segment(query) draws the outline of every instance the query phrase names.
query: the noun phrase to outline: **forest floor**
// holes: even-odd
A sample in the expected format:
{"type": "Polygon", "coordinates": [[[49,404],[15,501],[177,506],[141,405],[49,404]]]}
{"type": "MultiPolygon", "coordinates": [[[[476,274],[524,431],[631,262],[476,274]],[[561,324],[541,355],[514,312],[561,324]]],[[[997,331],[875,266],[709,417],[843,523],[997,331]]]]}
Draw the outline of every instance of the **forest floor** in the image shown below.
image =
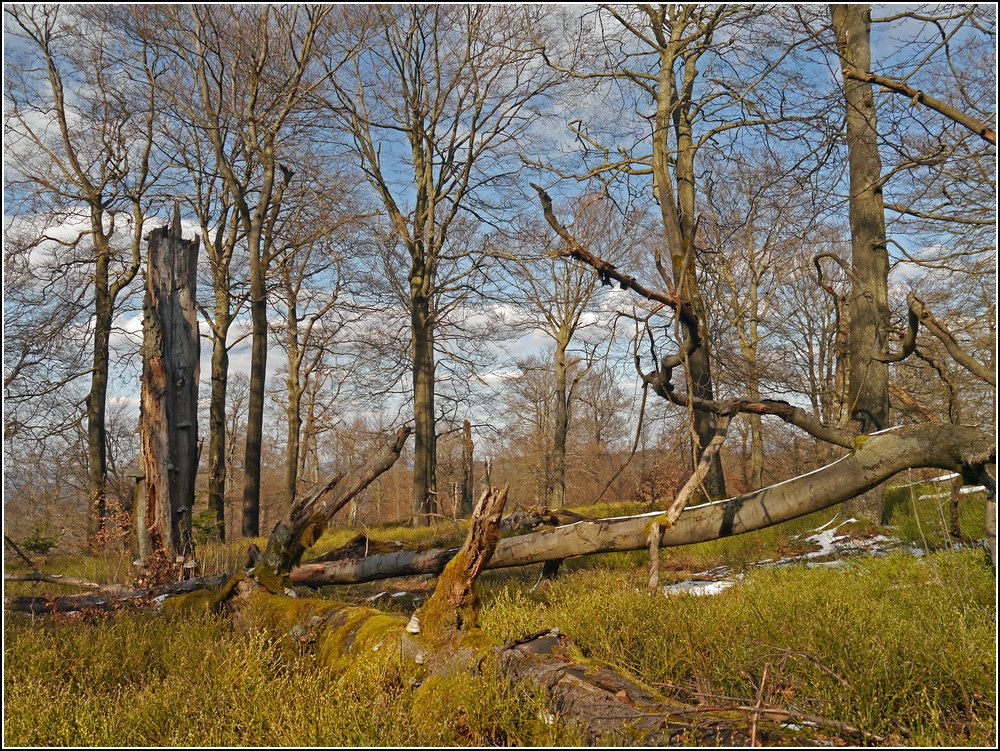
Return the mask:
{"type": "MultiPolygon", "coordinates": [[[[752,706],[791,709],[800,718],[782,725],[782,739],[790,745],[992,746],[996,738],[996,582],[983,547],[952,539],[948,532],[946,484],[917,484],[888,491],[888,526],[879,528],[848,521],[832,509],[747,535],[660,552],[661,588],[655,595],[646,592],[648,554],[643,552],[597,555],[566,561],[555,580],[539,581],[539,566],[486,572],[481,579],[481,627],[496,643],[555,626],[574,641],[584,658],[626,670],[673,701],[714,713],[728,707],[753,732],[752,706]]],[[[539,692],[483,674],[431,679],[432,685],[411,686],[388,661],[358,662],[339,674],[319,666],[312,653],[216,616],[167,617],[153,613],[120,612],[106,618],[5,616],[4,626],[4,745],[9,746],[331,746],[578,745],[582,740],[572,725],[547,711],[539,692]]],[[[409,578],[322,589],[322,595],[410,613],[433,590],[433,577],[409,578]]],[[[110,553],[94,557],[50,557],[44,570],[106,582],[128,582],[129,556],[110,553]]],[[[373,539],[402,539],[425,546],[462,537],[462,522],[447,522],[425,529],[390,527],[367,530],[373,539]]],[[[206,546],[200,553],[204,574],[240,570],[250,541],[206,546]]],[[[960,523],[964,539],[979,540],[983,533],[983,494],[963,495],[960,523]]],[[[589,516],[644,512],[636,503],[574,509],[589,516]]],[[[5,583],[5,594],[67,593],[54,585],[5,583]]],[[[338,547],[359,530],[337,528],[322,538],[315,553],[338,547]]],[[[604,742],[630,746],[626,733],[604,742]]],[[[7,561],[7,572],[27,570],[7,561]]]]}

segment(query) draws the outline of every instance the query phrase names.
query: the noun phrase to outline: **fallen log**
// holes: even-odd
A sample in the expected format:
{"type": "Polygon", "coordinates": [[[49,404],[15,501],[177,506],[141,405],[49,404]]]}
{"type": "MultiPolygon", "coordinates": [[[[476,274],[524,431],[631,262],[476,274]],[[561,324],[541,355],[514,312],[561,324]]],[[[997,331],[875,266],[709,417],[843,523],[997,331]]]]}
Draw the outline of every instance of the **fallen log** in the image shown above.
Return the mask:
{"type": "Polygon", "coordinates": [[[31,596],[5,596],[4,609],[14,612],[29,613],[33,615],[90,611],[112,611],[124,608],[149,607],[161,604],[164,598],[177,595],[192,594],[204,597],[208,594],[221,597],[230,578],[226,575],[216,575],[146,588],[130,590],[120,588],[111,590],[112,585],[103,585],[111,591],[101,594],[72,595],[61,597],[31,596]]]}
{"type": "MultiPolygon", "coordinates": [[[[833,506],[872,489],[903,470],[927,467],[970,473],[978,477],[995,471],[995,446],[992,437],[970,427],[947,424],[924,424],[898,427],[858,439],[853,451],[835,462],[804,475],[737,497],[686,508],[674,526],[661,531],[660,547],[686,545],[753,531],[833,506]]],[[[658,511],[635,516],[581,521],[555,528],[500,540],[487,568],[514,567],[589,554],[647,549],[649,527],[663,513],[658,511]]],[[[289,577],[294,584],[313,586],[366,582],[386,578],[441,571],[456,551],[442,548],[415,552],[405,551],[332,562],[303,564],[293,569],[289,577]]],[[[989,490],[987,527],[991,549],[995,550],[996,508],[989,490]]]]}
{"type": "Polygon", "coordinates": [[[86,589],[115,593],[126,591],[125,586],[114,584],[105,584],[75,577],[47,573],[37,570],[29,573],[17,574],[4,574],[4,582],[20,582],[49,583],[86,589]]]}

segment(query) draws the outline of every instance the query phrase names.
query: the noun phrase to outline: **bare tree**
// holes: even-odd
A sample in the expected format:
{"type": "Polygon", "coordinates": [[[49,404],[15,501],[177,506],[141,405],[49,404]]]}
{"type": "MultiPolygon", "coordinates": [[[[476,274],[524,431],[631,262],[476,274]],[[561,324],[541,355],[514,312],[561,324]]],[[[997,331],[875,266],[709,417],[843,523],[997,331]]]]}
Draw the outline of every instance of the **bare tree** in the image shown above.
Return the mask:
{"type": "Polygon", "coordinates": [[[114,10],[46,5],[5,7],[6,25],[17,40],[6,65],[5,154],[14,174],[8,173],[8,184],[21,199],[21,212],[36,213],[40,220],[38,241],[55,244],[60,264],[80,263],[87,267],[93,324],[90,388],[87,398],[88,494],[91,503],[90,532],[97,532],[103,523],[107,460],[105,419],[110,362],[109,341],[117,309],[139,269],[144,224],[150,208],[149,190],[157,174],[152,159],[155,108],[154,81],[164,64],[146,45],[128,49],[116,34],[114,10]],[[75,237],[65,239],[49,233],[53,226],[75,223],[75,237]]]}
{"type": "MultiPolygon", "coordinates": [[[[530,225],[521,231],[516,239],[523,260],[515,261],[514,284],[521,288],[522,297],[531,312],[524,323],[539,328],[554,344],[553,370],[555,395],[552,447],[553,451],[553,505],[562,507],[566,500],[567,444],[570,432],[575,389],[587,373],[595,355],[593,347],[574,357],[570,354],[573,347],[578,351],[577,332],[594,323],[593,310],[598,288],[602,286],[593,271],[551,253],[541,253],[541,258],[531,261],[530,246],[546,234],[538,226],[530,225]]],[[[590,246],[598,248],[602,257],[615,262],[630,252],[635,241],[634,223],[616,221],[617,212],[611,201],[607,201],[599,194],[580,198],[573,219],[574,231],[590,246]]]]}
{"type": "Polygon", "coordinates": [[[345,10],[332,61],[335,65],[343,54],[351,54],[351,64],[335,76],[330,109],[344,130],[408,260],[406,295],[410,317],[411,363],[415,429],[413,504],[414,524],[426,524],[435,504],[435,333],[450,305],[444,293],[462,287],[464,278],[482,266],[484,253],[451,242],[450,232],[463,212],[488,216],[494,211],[495,191],[513,173],[512,146],[528,126],[532,106],[553,79],[534,65],[531,25],[538,10],[511,7],[457,6],[399,7],[375,6],[345,10]]]}

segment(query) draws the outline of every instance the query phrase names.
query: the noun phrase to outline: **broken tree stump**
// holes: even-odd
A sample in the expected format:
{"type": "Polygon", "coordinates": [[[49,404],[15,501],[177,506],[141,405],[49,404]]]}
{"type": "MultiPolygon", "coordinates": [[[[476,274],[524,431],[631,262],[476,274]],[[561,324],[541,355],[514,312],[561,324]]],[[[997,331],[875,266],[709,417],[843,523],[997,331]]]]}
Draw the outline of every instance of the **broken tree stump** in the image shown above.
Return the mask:
{"type": "Polygon", "coordinates": [[[145,528],[150,540],[150,552],[161,547],[171,556],[190,557],[193,553],[191,526],[198,453],[197,422],[200,347],[198,333],[198,317],[195,301],[199,239],[184,240],[181,233],[179,205],[175,204],[172,224],[149,232],[143,331],[143,363],[140,416],[141,453],[145,487],[145,528]]]}
{"type": "Polygon", "coordinates": [[[411,431],[408,426],[402,426],[387,446],[366,465],[358,469],[347,478],[344,472],[334,474],[318,485],[307,495],[299,499],[276,525],[269,538],[265,551],[251,572],[251,576],[272,593],[281,593],[288,585],[287,576],[301,558],[304,552],[317,541],[334,515],[396,462],[411,431]]]}

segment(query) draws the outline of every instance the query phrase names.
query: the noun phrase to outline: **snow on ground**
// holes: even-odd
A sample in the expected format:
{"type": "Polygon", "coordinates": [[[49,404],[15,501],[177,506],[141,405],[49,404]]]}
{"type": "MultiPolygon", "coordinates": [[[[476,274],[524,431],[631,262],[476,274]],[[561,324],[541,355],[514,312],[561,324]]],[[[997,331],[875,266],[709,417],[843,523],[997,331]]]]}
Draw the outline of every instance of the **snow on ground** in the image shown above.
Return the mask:
{"type": "MultiPolygon", "coordinates": [[[[818,549],[776,560],[760,560],[748,565],[753,568],[783,566],[803,562],[810,568],[834,568],[847,565],[846,558],[859,555],[883,555],[896,550],[903,551],[915,556],[921,556],[927,551],[912,545],[907,545],[883,534],[865,538],[853,538],[847,534],[837,534],[838,530],[845,525],[857,522],[854,518],[845,519],[835,526],[830,526],[837,520],[836,516],[802,539],[818,547],[818,549]],[[815,560],[829,557],[831,560],[815,560]]],[[[704,596],[717,594],[732,586],[743,578],[743,574],[735,572],[728,566],[721,565],[694,574],[691,579],[662,587],[665,596],[684,594],[704,596]]]]}

